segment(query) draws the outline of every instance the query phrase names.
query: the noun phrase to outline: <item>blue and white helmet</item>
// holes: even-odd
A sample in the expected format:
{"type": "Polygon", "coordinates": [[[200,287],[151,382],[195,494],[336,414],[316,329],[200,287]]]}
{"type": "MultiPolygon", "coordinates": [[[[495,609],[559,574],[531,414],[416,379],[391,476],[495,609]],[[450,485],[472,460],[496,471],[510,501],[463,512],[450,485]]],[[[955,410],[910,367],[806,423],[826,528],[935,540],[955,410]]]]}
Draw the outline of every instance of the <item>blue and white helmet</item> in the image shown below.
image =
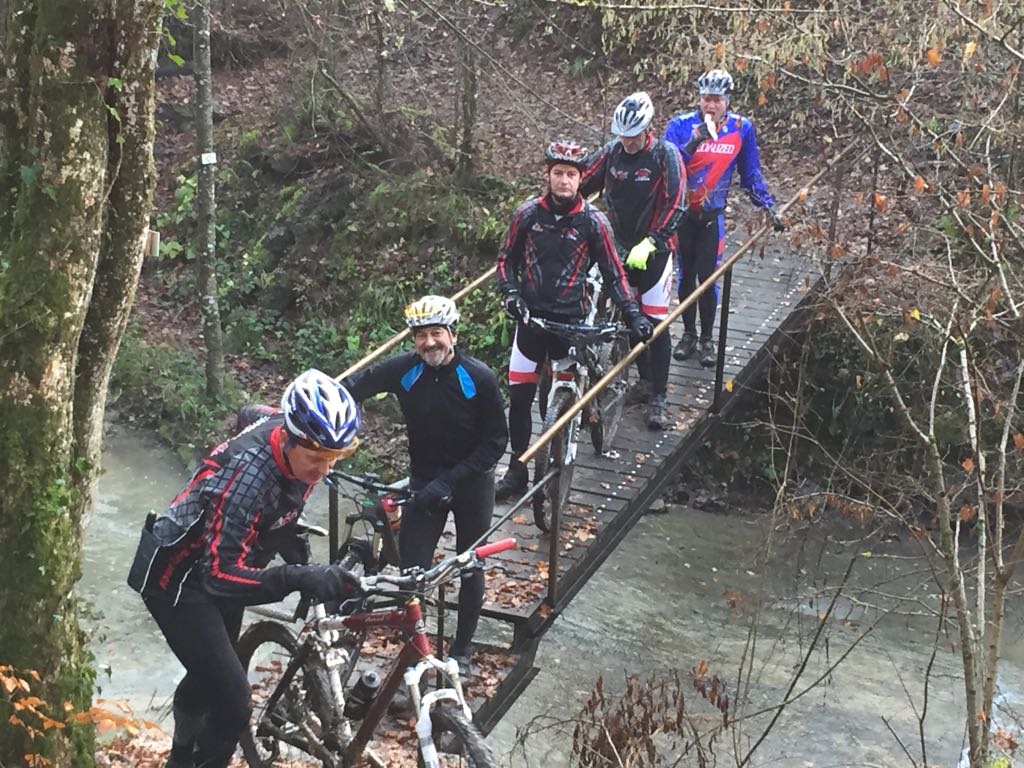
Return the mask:
{"type": "Polygon", "coordinates": [[[353,445],[361,423],[359,407],[347,389],[331,377],[319,370],[312,368],[301,374],[288,385],[282,397],[281,410],[284,415],[286,428],[289,434],[313,448],[335,451],[342,450],[353,445]]]}
{"type": "Polygon", "coordinates": [[[631,137],[638,136],[649,127],[654,117],[654,106],[648,93],[641,91],[632,94],[624,99],[614,111],[611,126],[611,131],[614,136],[631,137]]]}
{"type": "Polygon", "coordinates": [[[714,69],[701,75],[697,81],[698,90],[701,95],[710,95],[729,96],[733,89],[733,80],[731,76],[726,70],[714,69]]]}

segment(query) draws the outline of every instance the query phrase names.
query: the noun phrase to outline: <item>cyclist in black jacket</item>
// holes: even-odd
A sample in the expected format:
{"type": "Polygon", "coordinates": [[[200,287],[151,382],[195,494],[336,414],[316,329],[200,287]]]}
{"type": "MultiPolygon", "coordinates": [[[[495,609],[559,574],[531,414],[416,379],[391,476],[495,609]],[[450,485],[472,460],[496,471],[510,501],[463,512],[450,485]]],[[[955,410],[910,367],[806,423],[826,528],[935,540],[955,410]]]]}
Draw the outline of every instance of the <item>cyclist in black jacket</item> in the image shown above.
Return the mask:
{"type": "Polygon", "coordinates": [[[581,171],[586,167],[588,151],[573,141],[553,141],[545,152],[549,190],[545,195],[524,204],[515,213],[498,256],[497,275],[505,312],[517,323],[509,367],[510,401],[508,419],[512,455],[508,471],[496,489],[497,499],[509,498],[526,490],[529,473],[519,458],[529,445],[532,428],[531,407],[536,394],[539,366],[547,358],[557,360],[566,357],[569,347],[563,339],[526,324],[529,315],[566,322],[580,322],[586,315],[593,297],[589,296],[586,280],[587,273],[596,262],[602,274],[604,287],[623,314],[636,340],[649,339],[654,328],[634,300],[616,251],[608,219],[579,194],[581,171]]]}
{"type": "MultiPolygon", "coordinates": [[[[494,511],[494,467],[504,451],[508,440],[504,411],[495,375],[484,363],[456,349],[459,314],[454,302],[445,297],[428,295],[408,305],[404,317],[413,334],[414,351],[395,355],[343,380],[358,402],[385,391],[396,395],[405,419],[409,442],[411,487],[415,492],[411,505],[404,511],[399,539],[402,567],[429,567],[451,508],[455,518],[457,552],[465,551],[488,531],[494,511]]],[[[484,576],[480,570],[461,578],[457,630],[448,654],[459,663],[461,677],[467,678],[471,675],[472,639],[478,625],[484,594],[484,576]]]]}
{"type": "MultiPolygon", "coordinates": [[[[603,191],[603,199],[630,285],[634,288],[644,314],[656,322],[668,317],[671,292],[674,233],[683,213],[682,204],[686,175],[676,146],[654,136],[650,128],[654,113],[654,105],[646,92],[636,92],[622,101],[613,114],[611,129],[616,138],[596,153],[583,173],[580,192],[585,196],[597,191],[603,191]]],[[[662,430],[667,426],[666,393],[672,348],[667,330],[653,341],[637,361],[641,381],[631,393],[631,402],[647,402],[646,419],[649,429],[662,430]]]]}
{"type": "Polygon", "coordinates": [[[168,768],[226,768],[250,716],[250,688],[247,674],[234,651],[245,606],[278,601],[296,589],[323,602],[340,600],[352,593],[357,583],[352,575],[338,566],[309,565],[309,545],[296,526],[308,495],[338,459],[355,451],[360,420],[357,404],[345,389],[325,374],[312,368],[299,376],[285,389],[280,413],[263,418],[212,451],[165,512],[148,518],[127,580],[140,595],[186,673],[175,692],[173,706],[175,726],[168,768]],[[268,566],[275,554],[281,554],[288,565],[268,566]]]}

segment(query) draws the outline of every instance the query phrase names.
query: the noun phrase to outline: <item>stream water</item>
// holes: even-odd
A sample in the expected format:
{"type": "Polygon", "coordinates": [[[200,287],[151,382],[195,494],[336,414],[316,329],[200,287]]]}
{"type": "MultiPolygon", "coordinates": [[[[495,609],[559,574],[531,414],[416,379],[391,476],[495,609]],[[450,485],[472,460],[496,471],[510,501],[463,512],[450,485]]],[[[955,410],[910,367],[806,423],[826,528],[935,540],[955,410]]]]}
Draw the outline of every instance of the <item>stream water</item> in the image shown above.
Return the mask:
{"type": "MultiPolygon", "coordinates": [[[[555,725],[575,716],[600,675],[611,694],[621,690],[625,674],[683,675],[687,709],[702,728],[716,721],[716,712],[689,684],[688,670],[703,661],[733,689],[743,659],[747,658],[745,712],[749,715],[783,701],[795,672],[804,667],[790,697],[821,680],[786,707],[750,762],[757,766],[910,766],[904,747],[920,766],[922,737],[916,717],[923,707],[925,674],[930,665],[927,711],[923,732],[928,764],[957,766],[963,748],[962,677],[955,636],[942,632],[936,641],[938,596],[931,572],[917,542],[896,536],[863,538],[868,531],[841,517],[822,524],[788,523],[771,532],[765,515],[722,515],[672,507],[668,514],[644,517],[541,640],[536,662],[541,671],[487,740],[510,766],[567,766],[573,725],[555,725]],[[814,641],[819,616],[827,610],[852,560],[854,564],[822,634],[814,641]]],[[[145,513],[167,504],[188,477],[178,458],[148,435],[117,428],[107,439],[98,503],[88,528],[80,593],[94,605],[90,625],[102,696],[127,702],[140,715],[161,721],[181,670],[125,578],[145,513]]],[[[1024,645],[1019,605],[1010,605],[1000,683],[1002,708],[1023,711],[1024,645]]],[[[749,750],[775,714],[769,709],[729,729],[713,746],[718,759],[749,750]]],[[[312,521],[324,524],[326,502],[316,495],[309,506],[312,521]]],[[[998,715],[1009,726],[1011,714],[998,715]]]]}

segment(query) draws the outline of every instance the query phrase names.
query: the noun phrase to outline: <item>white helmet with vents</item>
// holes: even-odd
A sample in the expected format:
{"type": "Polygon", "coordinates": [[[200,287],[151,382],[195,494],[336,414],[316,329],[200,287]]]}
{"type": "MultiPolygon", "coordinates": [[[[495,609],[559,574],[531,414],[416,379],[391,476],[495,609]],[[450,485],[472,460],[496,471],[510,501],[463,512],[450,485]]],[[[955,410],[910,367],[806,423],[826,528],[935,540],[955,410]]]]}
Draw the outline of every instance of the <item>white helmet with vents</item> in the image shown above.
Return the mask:
{"type": "Polygon", "coordinates": [[[703,95],[711,95],[728,96],[732,91],[734,86],[732,77],[727,71],[716,69],[703,74],[698,78],[697,83],[699,93],[703,95]]]}
{"type": "Polygon", "coordinates": [[[652,122],[654,115],[654,108],[653,103],[648,93],[641,91],[632,94],[623,100],[614,111],[611,126],[612,134],[623,137],[634,137],[640,135],[652,122]]]}
{"type": "Polygon", "coordinates": [[[414,329],[429,326],[444,326],[453,332],[459,321],[460,315],[454,302],[447,297],[435,295],[427,295],[409,304],[404,311],[405,322],[410,329],[414,329]]]}

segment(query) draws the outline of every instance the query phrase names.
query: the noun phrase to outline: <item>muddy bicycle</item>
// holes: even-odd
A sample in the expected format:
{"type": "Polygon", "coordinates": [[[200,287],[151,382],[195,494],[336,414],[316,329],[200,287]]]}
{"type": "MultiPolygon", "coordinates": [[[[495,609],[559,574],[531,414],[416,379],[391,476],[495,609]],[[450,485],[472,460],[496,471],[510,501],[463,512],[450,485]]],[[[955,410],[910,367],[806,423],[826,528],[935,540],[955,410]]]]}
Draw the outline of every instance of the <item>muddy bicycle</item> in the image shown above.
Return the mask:
{"type": "MultiPolygon", "coordinates": [[[[547,432],[580,398],[592,382],[600,379],[629,353],[629,330],[618,322],[593,322],[593,311],[587,323],[565,323],[533,317],[529,318],[528,323],[564,339],[570,344],[567,356],[549,363],[542,375],[540,387],[541,396],[542,432],[547,432]]],[[[628,389],[628,372],[623,372],[569,422],[534,458],[534,484],[539,483],[551,470],[558,470],[559,477],[534,494],[532,501],[535,525],[545,532],[550,529],[551,510],[554,504],[563,505],[569,496],[580,430],[586,425],[596,453],[602,455],[609,452],[620,423],[628,389]]]]}
{"type": "Polygon", "coordinates": [[[485,558],[516,546],[515,539],[505,539],[450,556],[428,570],[418,568],[360,577],[360,596],[344,603],[333,613],[321,605],[314,606],[314,617],[297,634],[278,620],[253,623],[238,640],[237,651],[253,683],[254,715],[240,742],[250,768],[269,768],[288,750],[316,758],[324,768],[349,768],[358,764],[403,680],[407,687],[416,725],[419,764],[428,768],[457,765],[487,768],[497,765],[472,719],[454,659],[439,660],[432,652],[425,625],[420,596],[483,566],[485,558]],[[408,636],[384,680],[372,669],[355,675],[368,630],[385,627],[408,636]],[[420,682],[429,671],[438,672],[447,685],[421,694],[420,682]]]}

